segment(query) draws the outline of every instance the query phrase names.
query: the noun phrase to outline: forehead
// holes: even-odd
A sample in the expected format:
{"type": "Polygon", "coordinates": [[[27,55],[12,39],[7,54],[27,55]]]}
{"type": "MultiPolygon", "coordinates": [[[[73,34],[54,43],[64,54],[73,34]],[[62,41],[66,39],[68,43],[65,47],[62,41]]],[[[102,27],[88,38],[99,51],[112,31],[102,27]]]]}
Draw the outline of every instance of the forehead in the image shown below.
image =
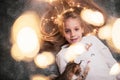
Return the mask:
{"type": "Polygon", "coordinates": [[[69,27],[74,26],[78,27],[76,26],[80,27],[81,26],[81,22],[79,18],[70,18],[66,19],[64,23],[64,27],[69,27]]]}
{"type": "Polygon", "coordinates": [[[72,18],[74,17],[70,17],[64,20],[66,21],[63,22],[72,21],[80,22],[80,18],[78,17],[72,18]]]}

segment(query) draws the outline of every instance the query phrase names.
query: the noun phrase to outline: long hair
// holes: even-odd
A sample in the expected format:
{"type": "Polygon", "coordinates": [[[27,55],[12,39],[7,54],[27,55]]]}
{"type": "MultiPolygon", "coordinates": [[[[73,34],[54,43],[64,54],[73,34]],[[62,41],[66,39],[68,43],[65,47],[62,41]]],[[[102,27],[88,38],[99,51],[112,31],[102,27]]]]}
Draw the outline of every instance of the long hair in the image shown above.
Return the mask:
{"type": "Polygon", "coordinates": [[[64,37],[63,34],[64,24],[64,20],[65,20],[70,17],[73,18],[79,18],[81,26],[82,27],[84,28],[84,32],[83,36],[93,31],[93,28],[95,28],[95,26],[87,23],[81,19],[80,14],[83,9],[86,8],[99,11],[103,14],[105,20],[104,25],[106,22],[106,18],[107,20],[104,10],[96,4],[95,3],[93,0],[69,0],[71,1],[67,0],[60,0],[62,1],[57,1],[56,3],[54,2],[51,9],[42,17],[41,22],[40,28],[42,36],[42,40],[45,41],[49,42],[56,46],[61,46],[65,44],[66,42],[67,44],[67,42],[64,37]],[[69,2],[74,2],[74,5],[70,5],[72,4],[69,2]]]}
{"type": "Polygon", "coordinates": [[[64,11],[58,19],[57,21],[59,32],[60,30],[61,35],[65,36],[64,35],[64,32],[63,34],[64,28],[64,24],[65,26],[64,22],[68,19],[70,18],[77,19],[79,20],[80,26],[84,31],[82,35],[84,36],[87,35],[87,34],[92,32],[93,28],[92,26],[87,24],[80,16],[81,9],[82,10],[84,9],[82,8],[74,7],[69,9],[65,11],[64,11]]]}

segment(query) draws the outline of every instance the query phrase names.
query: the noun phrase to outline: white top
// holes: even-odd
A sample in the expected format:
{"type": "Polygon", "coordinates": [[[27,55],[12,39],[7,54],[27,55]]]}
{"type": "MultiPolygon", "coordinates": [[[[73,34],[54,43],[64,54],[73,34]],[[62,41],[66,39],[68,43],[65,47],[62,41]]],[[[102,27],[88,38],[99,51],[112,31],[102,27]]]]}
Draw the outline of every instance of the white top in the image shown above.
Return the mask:
{"type": "MultiPolygon", "coordinates": [[[[90,69],[86,78],[86,80],[115,80],[115,76],[113,76],[109,74],[110,70],[110,69],[116,62],[116,61],[113,57],[110,51],[109,50],[97,37],[93,36],[85,36],[87,37],[83,37],[81,41],[80,42],[80,43],[87,44],[92,44],[92,45],[87,52],[83,52],[85,53],[79,55],[74,61],[77,63],[79,63],[82,59],[82,62],[81,67],[84,68],[86,63],[89,61],[90,61],[89,65],[90,69]]],[[[57,53],[56,60],[57,64],[59,68],[60,73],[62,73],[64,70],[66,66],[66,65],[68,62],[65,58],[65,54],[68,48],[66,44],[65,47],[64,45],[58,54],[57,53]]]]}

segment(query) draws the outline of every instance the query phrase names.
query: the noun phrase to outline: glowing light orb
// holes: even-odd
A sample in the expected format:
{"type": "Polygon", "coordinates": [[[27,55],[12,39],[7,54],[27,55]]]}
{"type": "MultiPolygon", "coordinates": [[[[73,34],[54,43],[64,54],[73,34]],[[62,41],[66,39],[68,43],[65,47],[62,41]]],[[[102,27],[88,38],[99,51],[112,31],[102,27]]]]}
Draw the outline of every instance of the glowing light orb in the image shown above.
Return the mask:
{"type": "Polygon", "coordinates": [[[119,63],[115,63],[117,64],[114,64],[110,71],[111,76],[112,75],[116,75],[120,73],[120,64],[119,63]]]}
{"type": "Polygon", "coordinates": [[[41,43],[40,36],[41,36],[40,33],[39,27],[40,23],[40,19],[38,15],[36,15],[38,14],[32,11],[28,11],[24,12],[20,17],[17,18],[12,27],[11,35],[11,39],[12,45],[17,45],[15,46],[11,46],[14,47],[10,49],[12,49],[11,51],[12,53],[10,54],[17,57],[17,55],[13,55],[19,53],[19,57],[20,55],[20,54],[24,57],[23,61],[25,58],[31,59],[35,57],[39,51],[40,47],[40,41],[41,43]],[[20,52],[17,52],[18,51],[20,52]]]}
{"type": "Polygon", "coordinates": [[[114,44],[116,48],[120,50],[120,19],[117,19],[113,25],[112,32],[112,38],[113,44],[114,44]]]}
{"type": "Polygon", "coordinates": [[[30,80],[51,80],[49,78],[43,75],[32,75],[30,80]]]}
{"type": "Polygon", "coordinates": [[[42,53],[37,55],[35,59],[34,60],[35,64],[39,67],[42,68],[46,68],[53,63],[54,63],[55,59],[53,54],[49,52],[44,52],[42,53]]]}
{"type": "Polygon", "coordinates": [[[12,58],[16,60],[17,61],[25,60],[24,59],[24,55],[20,54],[22,53],[20,49],[19,49],[17,44],[14,44],[11,49],[11,54],[12,58]]]}
{"type": "Polygon", "coordinates": [[[51,3],[55,1],[58,1],[56,0],[43,0],[46,2],[51,3]]]}
{"type": "Polygon", "coordinates": [[[35,55],[39,50],[39,42],[37,36],[35,32],[32,28],[28,27],[25,27],[23,28],[18,32],[17,41],[18,46],[23,53],[26,54],[27,57],[28,55],[31,56],[35,55]],[[33,52],[33,54],[29,54],[32,52],[33,52]]]}
{"type": "Polygon", "coordinates": [[[99,29],[98,34],[99,38],[102,39],[110,39],[112,36],[112,26],[111,25],[107,25],[99,29]]]}
{"type": "Polygon", "coordinates": [[[30,11],[28,11],[24,13],[19,17],[17,18],[12,27],[11,36],[12,43],[16,43],[17,38],[18,34],[18,33],[21,29],[25,27],[29,27],[33,29],[34,29],[34,30],[39,38],[40,38],[41,35],[40,34],[39,25],[40,27],[40,19],[38,15],[34,12],[30,11]]]}
{"type": "Polygon", "coordinates": [[[74,60],[77,56],[85,52],[86,50],[85,45],[81,43],[76,43],[70,46],[65,54],[65,57],[66,61],[70,62],[74,60]]]}
{"type": "Polygon", "coordinates": [[[82,11],[80,15],[85,22],[86,20],[86,22],[95,26],[102,26],[104,23],[104,17],[102,13],[98,11],[94,11],[90,9],[86,9],[82,10],[82,11]]]}

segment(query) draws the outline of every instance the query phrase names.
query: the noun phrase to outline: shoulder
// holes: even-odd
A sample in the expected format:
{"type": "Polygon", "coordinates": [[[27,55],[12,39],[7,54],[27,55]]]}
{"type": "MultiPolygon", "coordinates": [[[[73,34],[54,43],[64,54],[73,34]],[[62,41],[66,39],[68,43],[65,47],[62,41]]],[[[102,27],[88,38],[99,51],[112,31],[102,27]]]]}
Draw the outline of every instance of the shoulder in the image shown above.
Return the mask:
{"type": "Polygon", "coordinates": [[[93,42],[91,43],[97,42],[101,42],[101,40],[97,37],[93,35],[88,35],[90,36],[84,36],[81,41],[84,42],[93,42]]]}
{"type": "Polygon", "coordinates": [[[69,45],[67,44],[66,44],[62,46],[60,50],[57,54],[56,56],[59,56],[64,54],[67,49],[69,45]]]}
{"type": "Polygon", "coordinates": [[[102,48],[105,47],[103,48],[107,47],[98,37],[92,35],[88,36],[82,37],[84,38],[80,41],[83,43],[90,43],[95,46],[98,47],[98,46],[102,48]]]}
{"type": "Polygon", "coordinates": [[[87,39],[88,40],[89,39],[91,40],[95,39],[99,39],[97,37],[93,35],[88,35],[90,36],[85,36],[84,35],[83,40],[87,39]]]}

